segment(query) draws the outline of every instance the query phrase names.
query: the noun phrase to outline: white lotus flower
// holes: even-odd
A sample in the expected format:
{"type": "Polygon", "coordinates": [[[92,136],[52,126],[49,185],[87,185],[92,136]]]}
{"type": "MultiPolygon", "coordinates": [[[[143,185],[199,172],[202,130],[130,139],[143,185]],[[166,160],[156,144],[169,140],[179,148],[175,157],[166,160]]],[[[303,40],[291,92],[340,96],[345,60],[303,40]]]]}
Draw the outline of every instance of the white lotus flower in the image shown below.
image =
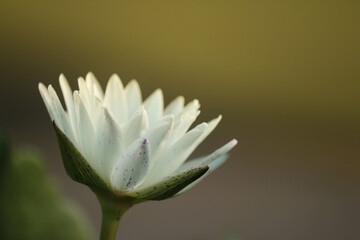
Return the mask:
{"type": "Polygon", "coordinates": [[[138,82],[133,80],[124,87],[118,75],[112,75],[108,83],[104,94],[100,85],[92,73],[88,73],[86,79],[78,78],[79,90],[72,92],[64,75],[60,75],[60,85],[66,106],[66,112],[63,108],[55,91],[50,84],[47,89],[41,82],[39,86],[40,92],[56,130],[65,167],[70,177],[79,182],[89,185],[92,189],[110,192],[119,197],[127,197],[148,200],[161,200],[178,194],[190,188],[225,161],[230,150],[236,145],[237,141],[233,140],[209,155],[192,160],[186,161],[191,154],[197,147],[214,129],[221,119],[221,115],[208,123],[202,123],[189,130],[190,127],[200,113],[199,109],[200,105],[198,100],[194,100],[184,106],[184,98],[179,96],[164,108],[163,95],[161,89],[156,90],[143,102],[138,82]]]}

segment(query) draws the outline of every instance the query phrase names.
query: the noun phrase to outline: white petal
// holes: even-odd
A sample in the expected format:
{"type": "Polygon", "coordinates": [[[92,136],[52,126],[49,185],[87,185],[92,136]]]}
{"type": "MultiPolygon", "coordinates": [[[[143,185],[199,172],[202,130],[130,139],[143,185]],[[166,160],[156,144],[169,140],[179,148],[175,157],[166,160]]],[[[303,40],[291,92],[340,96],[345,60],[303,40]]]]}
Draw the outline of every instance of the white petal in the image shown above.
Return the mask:
{"type": "Polygon", "coordinates": [[[150,146],[147,139],[136,139],[130,146],[117,162],[112,172],[111,177],[111,183],[114,188],[118,190],[124,190],[132,188],[141,183],[145,176],[148,170],[150,155],[150,146]]]}
{"type": "Polygon", "coordinates": [[[175,136],[171,138],[179,138],[174,144],[170,139],[169,143],[172,144],[168,154],[172,155],[174,156],[170,156],[166,155],[167,158],[172,159],[170,163],[162,163],[163,166],[166,166],[166,171],[168,172],[175,171],[179,166],[183,164],[190,155],[199,145],[214,129],[220,121],[222,117],[220,114],[218,118],[214,119],[208,123],[204,123],[199,125],[195,128],[184,135],[183,131],[189,127],[193,121],[191,117],[188,122],[186,121],[184,122],[184,126],[178,126],[176,134],[183,137],[175,136]],[[196,133],[192,133],[193,130],[198,130],[194,132],[196,133]],[[197,136],[197,133],[201,135],[197,136]],[[179,151],[179,146],[181,147],[179,151]]]}
{"type": "Polygon", "coordinates": [[[49,85],[48,90],[48,92],[52,102],[52,107],[55,119],[56,119],[56,123],[61,123],[62,128],[61,129],[72,142],[75,143],[75,140],[73,131],[68,114],[65,112],[57,95],[55,91],[51,85],[49,85]]]}
{"type": "Polygon", "coordinates": [[[125,93],[127,102],[128,112],[128,116],[130,117],[138,111],[142,103],[142,97],[140,87],[137,81],[135,80],[133,80],[129,82],[125,88],[125,93]]]}
{"type": "Polygon", "coordinates": [[[237,144],[237,140],[234,139],[228,143],[211,154],[207,156],[192,160],[187,162],[180,167],[178,171],[180,172],[188,170],[193,168],[202,167],[208,165],[209,169],[205,174],[195,181],[180,191],[177,195],[181,194],[186,191],[187,191],[193,187],[201,181],[209,174],[224,163],[227,159],[229,157],[228,152],[237,144]]]}
{"type": "Polygon", "coordinates": [[[78,145],[81,153],[88,161],[93,167],[97,166],[96,160],[94,158],[94,138],[95,132],[90,118],[83,102],[78,92],[76,90],[74,93],[74,101],[76,113],[76,117],[77,121],[76,130],[78,138],[78,145]]]}
{"type": "Polygon", "coordinates": [[[195,109],[192,111],[188,111],[182,114],[181,115],[177,120],[175,124],[174,131],[173,135],[169,143],[171,145],[186,133],[189,129],[200,113],[200,111],[195,109]]]}
{"type": "Polygon", "coordinates": [[[175,121],[174,133],[170,141],[171,141],[170,144],[172,144],[185,134],[200,113],[199,109],[200,105],[198,100],[196,99],[186,105],[183,109],[181,113],[176,116],[175,121]]]}
{"type": "Polygon", "coordinates": [[[109,181],[111,170],[114,167],[115,163],[120,156],[123,151],[124,144],[123,143],[121,129],[114,120],[106,108],[103,108],[100,117],[97,131],[95,137],[95,158],[98,163],[99,174],[107,181],[109,181]]]}
{"type": "Polygon", "coordinates": [[[160,154],[166,143],[167,139],[171,134],[172,128],[173,130],[174,119],[173,115],[167,115],[163,117],[160,120],[146,132],[144,136],[149,142],[151,147],[152,153],[152,159],[156,159],[159,154],[160,154]]]}
{"type": "MultiPolygon", "coordinates": [[[[213,168],[209,166],[209,170],[203,175],[199,178],[184,188],[176,194],[176,196],[181,194],[189,190],[199,183],[201,181],[212,172],[215,168],[211,169],[213,168]]],[[[211,163],[212,165],[216,165],[217,166],[216,168],[224,163],[227,159],[230,156],[227,154],[225,154],[220,156],[211,163]]]]}
{"type": "Polygon", "coordinates": [[[190,131],[176,142],[168,149],[164,152],[161,155],[152,168],[147,179],[147,183],[151,184],[159,180],[163,177],[170,174],[180,167],[187,158],[194,150],[198,146],[197,141],[201,136],[207,127],[207,123],[200,124],[190,131]]]}
{"type": "Polygon", "coordinates": [[[183,96],[179,96],[173,100],[165,109],[164,111],[164,115],[166,115],[171,114],[175,116],[181,112],[184,108],[184,104],[185,100],[183,96]]]}
{"type": "Polygon", "coordinates": [[[68,82],[63,74],[61,74],[59,78],[59,82],[62,92],[65,102],[67,110],[70,120],[73,131],[76,139],[78,139],[77,135],[75,134],[77,125],[76,115],[74,103],[73,94],[68,82]]]}
{"type": "Polygon", "coordinates": [[[95,130],[96,129],[99,124],[100,117],[103,113],[103,108],[101,100],[96,97],[94,99],[93,111],[92,112],[91,119],[95,130]]]}
{"type": "Polygon", "coordinates": [[[108,109],[112,114],[117,122],[122,123],[127,120],[127,107],[124,88],[122,83],[118,75],[114,74],[110,77],[110,79],[106,88],[104,100],[103,102],[103,106],[107,107],[108,109]]]}
{"type": "Polygon", "coordinates": [[[208,124],[206,123],[202,123],[197,126],[193,129],[187,133],[176,142],[174,144],[169,150],[168,154],[166,154],[166,158],[172,159],[169,162],[168,167],[168,171],[172,171],[178,168],[190,155],[195,149],[198,145],[198,140],[207,129],[208,128],[208,124]]]}
{"type": "Polygon", "coordinates": [[[86,76],[86,82],[88,86],[88,88],[92,88],[94,93],[94,96],[101,100],[103,99],[104,95],[103,91],[98,81],[92,72],[89,72],[86,76]]]}
{"type": "Polygon", "coordinates": [[[200,104],[198,100],[196,99],[194,99],[194,100],[187,104],[184,108],[181,114],[184,114],[188,112],[193,112],[199,109],[200,108],[200,104]]]}
{"type": "Polygon", "coordinates": [[[161,90],[162,89],[157,89],[145,100],[144,105],[145,108],[148,114],[149,120],[149,126],[151,126],[162,117],[163,113],[164,104],[163,101],[163,94],[161,90]]]}
{"type": "Polygon", "coordinates": [[[86,83],[86,87],[88,91],[89,95],[89,101],[91,105],[93,105],[93,101],[95,96],[93,84],[93,79],[91,78],[86,78],[85,83],[86,83]]]}
{"type": "Polygon", "coordinates": [[[215,119],[211,120],[208,124],[208,128],[206,130],[200,138],[199,140],[199,144],[214,130],[221,120],[222,119],[222,115],[220,115],[215,119]]]}
{"type": "Polygon", "coordinates": [[[79,91],[78,91],[80,98],[81,96],[82,101],[85,106],[87,111],[88,111],[89,115],[90,115],[92,108],[92,103],[90,98],[90,94],[85,81],[82,77],[79,77],[78,80],[79,91]]]}
{"type": "MultiPolygon", "coordinates": [[[[41,95],[46,107],[52,121],[56,120],[55,119],[54,113],[52,105],[52,101],[50,97],[47,89],[44,84],[40,83],[38,85],[39,91],[41,95]]],[[[61,126],[60,123],[57,123],[59,128],[62,128],[62,124],[61,126]]]]}
{"type": "Polygon", "coordinates": [[[141,110],[136,113],[131,119],[127,121],[123,128],[124,130],[124,136],[125,146],[128,147],[134,141],[142,136],[148,129],[148,117],[145,109],[142,106],[141,110]]]}
{"type": "Polygon", "coordinates": [[[189,169],[199,167],[209,166],[211,171],[212,170],[213,170],[219,166],[219,162],[213,164],[215,160],[219,158],[221,156],[227,153],[233,148],[235,147],[237,143],[237,139],[234,139],[229,142],[223,146],[212,153],[206,156],[195,159],[188,161],[185,163],[180,167],[180,171],[182,171],[186,169],[189,169]]]}

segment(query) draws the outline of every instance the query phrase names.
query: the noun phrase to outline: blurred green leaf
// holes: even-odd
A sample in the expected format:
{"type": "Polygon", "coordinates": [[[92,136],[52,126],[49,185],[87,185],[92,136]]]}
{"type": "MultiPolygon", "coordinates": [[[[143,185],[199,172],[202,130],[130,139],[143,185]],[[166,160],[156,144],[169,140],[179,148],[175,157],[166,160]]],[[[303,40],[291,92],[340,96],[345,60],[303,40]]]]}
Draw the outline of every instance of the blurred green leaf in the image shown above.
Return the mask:
{"type": "Polygon", "coordinates": [[[31,149],[20,149],[12,152],[11,160],[7,168],[3,170],[0,204],[0,239],[29,239],[46,240],[50,239],[59,240],[63,239],[71,240],[94,239],[92,229],[89,225],[80,209],[62,195],[59,190],[46,173],[42,159],[38,153],[31,149]]]}
{"type": "Polygon", "coordinates": [[[0,174],[1,178],[3,176],[3,172],[7,167],[9,162],[10,150],[10,144],[8,138],[8,137],[4,131],[0,128],[0,174]]]}

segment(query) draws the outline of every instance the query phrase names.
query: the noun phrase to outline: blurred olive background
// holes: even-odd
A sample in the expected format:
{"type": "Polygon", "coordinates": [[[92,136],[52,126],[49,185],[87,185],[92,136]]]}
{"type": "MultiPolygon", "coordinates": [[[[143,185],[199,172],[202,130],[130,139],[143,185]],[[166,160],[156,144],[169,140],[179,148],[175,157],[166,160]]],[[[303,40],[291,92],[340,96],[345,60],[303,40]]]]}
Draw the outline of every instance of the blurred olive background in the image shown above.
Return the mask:
{"type": "Polygon", "coordinates": [[[163,88],[166,104],[181,93],[189,101],[197,97],[202,105],[202,112],[198,122],[209,120],[223,113],[222,123],[197,151],[195,156],[210,152],[234,137],[240,141],[228,162],[191,191],[175,199],[138,205],[127,212],[121,222],[118,235],[124,239],[220,239],[230,233],[242,239],[359,239],[360,233],[360,5],[358,1],[118,1],[31,1],[1,0],[0,5],[0,110],[0,125],[7,130],[15,144],[32,143],[44,152],[48,169],[56,180],[61,183],[65,192],[84,206],[96,232],[100,229],[101,212],[94,195],[85,187],[72,181],[66,176],[51,123],[37,88],[38,81],[53,85],[59,92],[58,75],[63,72],[75,89],[77,78],[92,70],[104,87],[109,76],[117,71],[125,84],[135,77],[141,84],[144,99],[158,87],[163,88]]]}

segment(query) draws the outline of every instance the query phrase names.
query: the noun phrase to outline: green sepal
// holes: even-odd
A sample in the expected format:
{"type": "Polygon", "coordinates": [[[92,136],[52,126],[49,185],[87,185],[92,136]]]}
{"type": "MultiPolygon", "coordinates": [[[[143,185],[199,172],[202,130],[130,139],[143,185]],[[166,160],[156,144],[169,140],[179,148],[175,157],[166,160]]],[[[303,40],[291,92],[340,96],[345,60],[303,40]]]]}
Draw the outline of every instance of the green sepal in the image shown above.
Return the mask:
{"type": "Polygon", "coordinates": [[[203,175],[209,170],[209,166],[204,167],[191,169],[180,173],[176,175],[166,178],[158,183],[148,187],[135,192],[136,193],[130,193],[129,196],[146,200],[163,200],[172,197],[177,193],[203,175]]]}
{"type": "Polygon", "coordinates": [[[77,149],[73,144],[56,124],[54,121],[53,124],[57,137],[60,148],[61,153],[64,166],[67,173],[70,178],[77,182],[82,183],[92,188],[98,189],[104,191],[111,191],[108,186],[101,178],[77,149]]]}

